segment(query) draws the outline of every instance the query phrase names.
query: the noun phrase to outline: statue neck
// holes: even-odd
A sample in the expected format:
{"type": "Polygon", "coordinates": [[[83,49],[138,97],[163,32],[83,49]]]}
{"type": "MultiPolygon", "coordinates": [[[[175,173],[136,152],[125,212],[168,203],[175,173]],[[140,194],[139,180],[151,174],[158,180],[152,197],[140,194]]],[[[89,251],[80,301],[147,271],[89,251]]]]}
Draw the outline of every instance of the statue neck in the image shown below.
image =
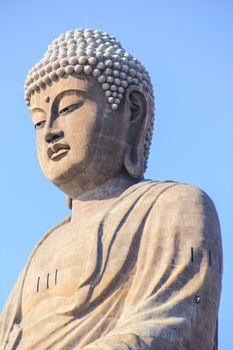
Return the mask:
{"type": "Polygon", "coordinates": [[[72,200],[72,221],[77,217],[86,213],[95,212],[104,208],[109,204],[116,198],[120,196],[125,190],[142,179],[135,179],[129,176],[121,175],[111,179],[103,184],[92,189],[84,193],[76,198],[72,200]]]}

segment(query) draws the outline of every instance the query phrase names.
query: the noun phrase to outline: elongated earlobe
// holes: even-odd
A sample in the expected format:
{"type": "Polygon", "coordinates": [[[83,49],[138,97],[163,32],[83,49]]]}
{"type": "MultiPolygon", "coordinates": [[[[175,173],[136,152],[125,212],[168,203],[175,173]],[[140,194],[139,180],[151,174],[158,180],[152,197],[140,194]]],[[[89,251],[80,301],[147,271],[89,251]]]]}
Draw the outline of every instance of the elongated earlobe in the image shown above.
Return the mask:
{"type": "Polygon", "coordinates": [[[137,153],[136,158],[135,155],[135,151],[132,146],[129,146],[128,150],[126,151],[124,161],[124,165],[126,169],[129,174],[130,175],[135,178],[139,178],[143,175],[144,171],[144,163],[143,154],[137,153]]]}
{"type": "Polygon", "coordinates": [[[147,101],[142,90],[133,88],[128,91],[127,100],[130,110],[130,118],[129,122],[130,124],[128,136],[128,146],[125,153],[124,161],[124,165],[127,171],[132,177],[137,178],[141,177],[144,172],[144,161],[145,163],[144,154],[144,143],[147,127],[147,121],[148,117],[147,112],[147,101]]]}

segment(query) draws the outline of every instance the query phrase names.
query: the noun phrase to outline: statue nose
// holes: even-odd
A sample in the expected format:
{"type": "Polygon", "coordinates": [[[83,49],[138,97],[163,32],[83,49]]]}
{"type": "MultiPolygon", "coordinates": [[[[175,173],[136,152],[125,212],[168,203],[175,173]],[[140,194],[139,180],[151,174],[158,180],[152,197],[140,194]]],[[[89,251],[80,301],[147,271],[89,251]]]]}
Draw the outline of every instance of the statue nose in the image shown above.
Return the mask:
{"type": "Polygon", "coordinates": [[[46,142],[50,144],[51,143],[53,143],[61,139],[64,135],[63,131],[59,130],[52,130],[54,131],[50,131],[46,133],[45,138],[46,142]]]}

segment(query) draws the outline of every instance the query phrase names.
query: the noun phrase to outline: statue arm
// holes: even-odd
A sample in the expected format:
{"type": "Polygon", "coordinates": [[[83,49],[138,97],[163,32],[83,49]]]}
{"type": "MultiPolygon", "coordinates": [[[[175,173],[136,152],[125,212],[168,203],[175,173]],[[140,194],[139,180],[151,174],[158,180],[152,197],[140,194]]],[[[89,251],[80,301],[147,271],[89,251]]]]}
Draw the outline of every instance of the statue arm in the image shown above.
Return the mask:
{"type": "Polygon", "coordinates": [[[0,316],[0,349],[1,349],[10,332],[12,331],[13,327],[17,328],[17,325],[15,325],[15,320],[20,321],[21,313],[21,297],[22,283],[25,273],[25,269],[23,269],[14,286],[8,299],[5,307],[3,310],[2,314],[0,316]]]}
{"type": "Polygon", "coordinates": [[[213,349],[221,284],[222,257],[220,231],[218,219],[213,203],[205,193],[191,186],[178,184],[161,195],[154,205],[145,223],[138,256],[135,274],[125,302],[122,314],[115,328],[106,335],[83,348],[83,350],[140,350],[144,349],[173,350],[181,349],[200,350],[213,349]]]}

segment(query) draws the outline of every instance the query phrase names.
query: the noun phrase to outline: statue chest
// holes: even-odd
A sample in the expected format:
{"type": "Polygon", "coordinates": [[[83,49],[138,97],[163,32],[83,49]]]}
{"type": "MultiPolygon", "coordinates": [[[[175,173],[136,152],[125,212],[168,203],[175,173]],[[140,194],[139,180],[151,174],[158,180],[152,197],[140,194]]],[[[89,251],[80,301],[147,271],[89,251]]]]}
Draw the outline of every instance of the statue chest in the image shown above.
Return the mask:
{"type": "MultiPolygon", "coordinates": [[[[43,243],[38,247],[30,262],[26,276],[23,289],[22,308],[23,316],[31,315],[30,319],[35,312],[35,319],[37,313],[43,313],[52,312],[58,308],[60,304],[64,304],[66,299],[69,299],[77,289],[84,272],[87,258],[90,253],[91,246],[95,245],[96,237],[96,226],[98,232],[98,220],[92,220],[91,224],[86,220],[79,222],[74,223],[70,222],[53,231],[51,235],[45,239],[43,243]]],[[[94,261],[97,258],[93,256],[94,261]]]]}

